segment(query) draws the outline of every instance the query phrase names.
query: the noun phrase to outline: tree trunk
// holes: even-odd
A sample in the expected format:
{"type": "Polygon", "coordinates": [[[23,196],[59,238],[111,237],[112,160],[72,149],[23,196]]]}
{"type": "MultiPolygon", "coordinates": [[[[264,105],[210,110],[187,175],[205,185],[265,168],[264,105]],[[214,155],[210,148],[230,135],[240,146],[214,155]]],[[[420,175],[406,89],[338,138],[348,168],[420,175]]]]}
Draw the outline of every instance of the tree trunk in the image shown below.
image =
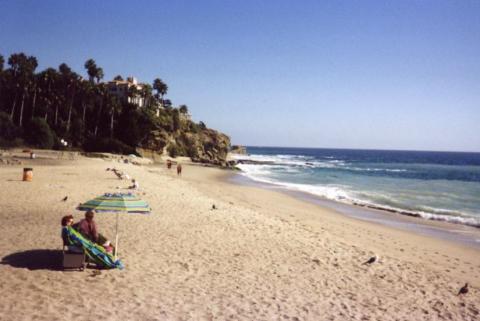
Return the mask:
{"type": "Polygon", "coordinates": [[[71,101],[70,102],[68,115],[67,128],[67,132],[69,132],[71,120],[71,115],[73,106],[73,102],[75,93],[75,90],[72,95],[71,101]]]}
{"type": "Polygon", "coordinates": [[[16,106],[17,98],[18,95],[16,91],[15,95],[12,108],[10,115],[10,119],[13,123],[13,118],[16,106]]]}
{"type": "Polygon", "coordinates": [[[83,111],[82,119],[83,127],[83,133],[84,137],[86,132],[87,132],[87,128],[85,120],[86,120],[86,103],[84,102],[82,103],[83,111]]]}
{"type": "Polygon", "coordinates": [[[111,117],[110,128],[110,138],[112,138],[113,140],[114,126],[114,114],[115,110],[112,109],[111,117]]]}
{"type": "Polygon", "coordinates": [[[26,88],[25,87],[22,95],[22,98],[20,110],[19,125],[21,128],[22,126],[23,114],[25,98],[26,93],[25,95],[26,88]]]}
{"type": "Polygon", "coordinates": [[[100,107],[96,123],[94,131],[94,133],[95,139],[97,137],[98,127],[101,116],[101,114],[103,107],[103,98],[102,98],[100,103],[100,107]]]}
{"type": "Polygon", "coordinates": [[[58,114],[58,104],[57,102],[55,110],[55,114],[54,123],[55,127],[57,126],[58,114]]]}
{"type": "Polygon", "coordinates": [[[67,124],[67,131],[68,133],[70,129],[71,117],[73,102],[72,102],[69,107],[68,117],[67,124]]]}
{"type": "Polygon", "coordinates": [[[35,112],[36,99],[37,93],[37,89],[34,90],[34,95],[32,101],[32,113],[31,117],[33,120],[35,112]]]}
{"type": "Polygon", "coordinates": [[[83,103],[83,111],[82,120],[85,127],[86,110],[86,105],[84,101],[83,103]]]}

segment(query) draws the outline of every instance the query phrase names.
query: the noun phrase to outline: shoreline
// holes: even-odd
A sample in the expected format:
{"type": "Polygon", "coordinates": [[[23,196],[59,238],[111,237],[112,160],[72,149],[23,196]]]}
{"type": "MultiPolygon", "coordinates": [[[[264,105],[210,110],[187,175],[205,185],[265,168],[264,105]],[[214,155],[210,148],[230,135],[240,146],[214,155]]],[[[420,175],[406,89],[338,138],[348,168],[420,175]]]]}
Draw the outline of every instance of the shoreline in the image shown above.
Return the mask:
{"type": "Polygon", "coordinates": [[[305,150],[298,155],[289,148],[265,148],[251,147],[252,154],[241,155],[237,154],[229,156],[237,162],[247,178],[269,188],[273,185],[290,191],[309,194],[322,199],[327,199],[338,203],[399,214],[403,216],[419,217],[426,220],[447,222],[480,228],[480,215],[476,193],[480,185],[474,183],[478,177],[478,166],[468,171],[465,166],[475,166],[480,160],[478,152],[462,159],[457,153],[438,153],[438,162],[424,152],[404,151],[401,155],[391,156],[397,151],[384,151],[384,154],[372,153],[376,151],[357,150],[355,154],[336,154],[337,149],[315,149],[310,152],[305,150]],[[432,163],[432,168],[424,167],[425,162],[432,163]],[[397,158],[404,160],[397,162],[397,158]]]}
{"type": "Polygon", "coordinates": [[[443,220],[430,219],[417,215],[405,214],[401,211],[389,210],[379,206],[367,206],[355,203],[346,203],[325,198],[317,195],[302,191],[294,191],[279,185],[272,184],[256,181],[240,173],[234,173],[230,176],[224,179],[233,184],[245,185],[280,192],[317,205],[328,208],[348,217],[364,221],[380,224],[387,227],[400,229],[410,232],[441,239],[480,249],[480,227],[466,224],[443,220]]]}

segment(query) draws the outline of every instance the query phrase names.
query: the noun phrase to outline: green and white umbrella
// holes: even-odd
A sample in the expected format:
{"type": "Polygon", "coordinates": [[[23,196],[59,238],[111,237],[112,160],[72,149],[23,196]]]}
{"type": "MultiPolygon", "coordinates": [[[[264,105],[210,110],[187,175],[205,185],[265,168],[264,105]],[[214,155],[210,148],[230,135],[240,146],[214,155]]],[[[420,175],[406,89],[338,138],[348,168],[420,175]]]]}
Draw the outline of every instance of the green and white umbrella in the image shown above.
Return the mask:
{"type": "Polygon", "coordinates": [[[130,193],[105,193],[104,195],[97,197],[78,206],[77,209],[83,211],[94,210],[99,213],[106,212],[113,212],[117,214],[116,221],[115,252],[115,258],[117,257],[118,251],[118,228],[119,214],[120,212],[127,213],[150,214],[151,210],[147,202],[144,201],[134,194],[130,193]]]}

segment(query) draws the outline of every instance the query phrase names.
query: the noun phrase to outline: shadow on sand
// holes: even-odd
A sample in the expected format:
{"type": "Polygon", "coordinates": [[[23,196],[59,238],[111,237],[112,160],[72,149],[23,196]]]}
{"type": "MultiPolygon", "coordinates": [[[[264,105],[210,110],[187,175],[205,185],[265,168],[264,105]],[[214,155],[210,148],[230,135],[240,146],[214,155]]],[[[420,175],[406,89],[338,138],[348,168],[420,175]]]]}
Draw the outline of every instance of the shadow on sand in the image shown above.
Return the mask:
{"type": "Polygon", "coordinates": [[[31,250],[13,253],[2,258],[1,264],[9,265],[13,267],[20,268],[26,268],[30,270],[56,270],[54,271],[62,270],[62,250],[40,249],[31,250]]]}

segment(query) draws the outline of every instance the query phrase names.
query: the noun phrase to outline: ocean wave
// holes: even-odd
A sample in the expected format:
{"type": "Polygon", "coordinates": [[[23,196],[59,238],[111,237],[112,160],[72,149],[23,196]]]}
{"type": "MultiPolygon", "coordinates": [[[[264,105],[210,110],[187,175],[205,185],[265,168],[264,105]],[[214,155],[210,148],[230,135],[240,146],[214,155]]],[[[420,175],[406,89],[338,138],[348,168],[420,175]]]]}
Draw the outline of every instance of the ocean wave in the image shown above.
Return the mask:
{"type": "Polygon", "coordinates": [[[373,168],[349,167],[344,167],[344,169],[348,170],[357,171],[376,172],[406,172],[409,170],[405,169],[397,169],[379,168],[373,168]]]}
{"type": "Polygon", "coordinates": [[[382,210],[404,215],[439,221],[443,221],[471,226],[480,228],[480,218],[476,218],[460,211],[451,210],[424,206],[409,206],[400,202],[389,195],[378,193],[353,191],[348,186],[334,185],[317,185],[293,183],[284,182],[271,177],[272,173],[272,167],[282,168],[278,165],[239,165],[243,175],[255,181],[280,187],[289,190],[303,192],[334,201],[373,209],[382,210]]]}
{"type": "Polygon", "coordinates": [[[322,168],[343,170],[361,172],[390,172],[394,173],[407,172],[407,169],[395,168],[387,168],[365,167],[352,166],[344,160],[335,159],[321,160],[316,159],[313,157],[302,155],[284,155],[280,154],[276,155],[266,155],[256,154],[254,155],[233,155],[234,159],[239,160],[244,160],[262,163],[271,163],[268,165],[286,165],[307,168],[322,168]]]}

